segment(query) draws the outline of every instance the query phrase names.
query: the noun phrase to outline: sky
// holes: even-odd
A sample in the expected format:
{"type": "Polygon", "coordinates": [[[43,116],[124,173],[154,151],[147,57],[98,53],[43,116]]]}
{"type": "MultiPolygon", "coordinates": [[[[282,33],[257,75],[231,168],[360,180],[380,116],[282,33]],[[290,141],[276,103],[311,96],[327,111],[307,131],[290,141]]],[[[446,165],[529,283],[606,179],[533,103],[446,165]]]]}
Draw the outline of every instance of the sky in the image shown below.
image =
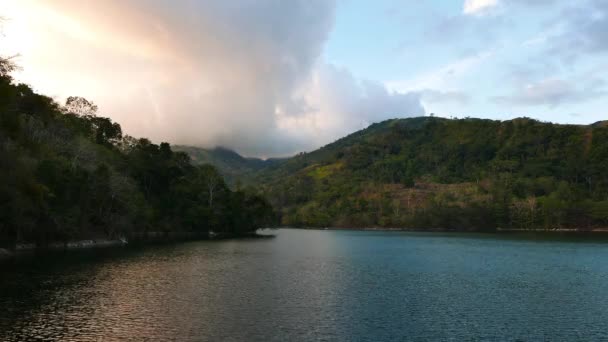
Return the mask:
{"type": "Polygon", "coordinates": [[[605,105],[608,99],[608,0],[438,0],[416,1],[392,0],[112,0],[0,0],[0,16],[5,18],[0,39],[0,55],[20,54],[16,60],[22,68],[14,77],[62,103],[69,96],[83,96],[99,105],[101,114],[119,122],[126,133],[137,137],[205,147],[225,146],[247,156],[276,157],[312,150],[384,119],[432,115],[447,117],[474,117],[504,120],[524,116],[557,123],[586,124],[607,119],[605,105]]]}

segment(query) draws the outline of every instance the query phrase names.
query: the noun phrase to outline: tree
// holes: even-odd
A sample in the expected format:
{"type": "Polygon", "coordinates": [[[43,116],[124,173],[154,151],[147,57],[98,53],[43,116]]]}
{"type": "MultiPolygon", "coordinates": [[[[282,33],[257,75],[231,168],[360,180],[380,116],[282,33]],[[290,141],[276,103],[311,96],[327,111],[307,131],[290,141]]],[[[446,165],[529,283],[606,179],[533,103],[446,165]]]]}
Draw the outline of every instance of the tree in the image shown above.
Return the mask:
{"type": "Polygon", "coordinates": [[[102,145],[112,145],[117,144],[121,141],[122,137],[122,131],[121,126],[117,123],[113,123],[111,119],[106,118],[93,116],[89,116],[89,120],[92,125],[95,142],[102,145]]]}
{"type": "Polygon", "coordinates": [[[608,223],[608,201],[602,201],[600,202],[596,202],[591,205],[591,217],[599,222],[603,225],[607,225],[608,223]]]}
{"type": "Polygon", "coordinates": [[[70,96],[66,101],[64,108],[64,112],[82,117],[95,117],[99,107],[92,102],[84,98],[80,97],[70,96]]]}
{"type": "Polygon", "coordinates": [[[203,165],[198,168],[198,173],[202,180],[205,185],[206,191],[208,195],[208,204],[210,208],[213,208],[213,202],[217,192],[222,190],[225,186],[223,179],[216,169],[210,165],[203,165]]]}
{"type": "Polygon", "coordinates": [[[4,57],[0,56],[0,77],[11,79],[11,73],[19,69],[18,65],[14,62],[14,59],[18,56],[4,57]]]}

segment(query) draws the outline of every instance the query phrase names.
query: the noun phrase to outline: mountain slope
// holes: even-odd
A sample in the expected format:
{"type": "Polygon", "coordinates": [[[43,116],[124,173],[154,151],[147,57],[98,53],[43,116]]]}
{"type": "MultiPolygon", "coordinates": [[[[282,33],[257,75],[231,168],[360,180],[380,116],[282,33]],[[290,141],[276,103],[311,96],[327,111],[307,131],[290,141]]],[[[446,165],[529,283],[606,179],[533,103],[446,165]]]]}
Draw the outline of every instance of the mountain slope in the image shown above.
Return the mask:
{"type": "Polygon", "coordinates": [[[502,122],[477,119],[452,120],[436,118],[417,118],[382,122],[311,153],[298,156],[281,165],[275,170],[268,170],[259,176],[266,186],[268,197],[283,213],[283,224],[303,226],[387,226],[419,228],[469,229],[522,228],[588,228],[606,225],[608,214],[608,128],[602,125],[585,126],[548,124],[525,118],[502,122]]]}
{"type": "Polygon", "coordinates": [[[217,147],[213,149],[208,149],[189,146],[177,145],[172,147],[176,151],[187,153],[190,157],[193,163],[198,165],[205,164],[210,164],[216,167],[225,178],[228,183],[233,185],[239,182],[250,183],[252,175],[263,169],[277,165],[281,163],[284,159],[269,159],[265,160],[256,158],[246,158],[231,150],[221,147],[217,147]]]}
{"type": "Polygon", "coordinates": [[[262,188],[267,197],[282,214],[282,224],[288,226],[335,227],[401,227],[421,229],[494,230],[498,228],[545,229],[568,228],[590,229],[608,225],[608,149],[608,127],[599,124],[587,126],[550,124],[524,118],[504,122],[478,119],[453,120],[426,117],[380,122],[310,153],[304,153],[275,164],[245,173],[262,188]]]}

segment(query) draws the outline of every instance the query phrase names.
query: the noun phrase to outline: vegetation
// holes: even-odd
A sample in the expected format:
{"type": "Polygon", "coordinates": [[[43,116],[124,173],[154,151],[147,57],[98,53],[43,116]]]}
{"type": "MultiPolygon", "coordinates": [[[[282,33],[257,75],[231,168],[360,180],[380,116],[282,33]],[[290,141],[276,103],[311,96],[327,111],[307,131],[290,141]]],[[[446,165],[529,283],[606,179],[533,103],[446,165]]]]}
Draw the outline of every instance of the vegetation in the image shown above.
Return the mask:
{"type": "Polygon", "coordinates": [[[26,85],[13,83],[10,74],[16,67],[9,58],[0,58],[0,180],[0,246],[11,246],[18,242],[34,242],[38,244],[99,236],[114,238],[142,232],[215,232],[230,235],[249,234],[259,227],[273,225],[275,217],[271,204],[280,211],[280,223],[285,226],[308,227],[392,227],[422,229],[474,230],[519,229],[592,229],[608,227],[608,126],[605,121],[588,126],[550,124],[524,118],[504,122],[478,119],[452,120],[432,117],[394,120],[377,123],[311,153],[303,153],[288,159],[262,160],[242,157],[226,148],[207,150],[181,146],[176,153],[168,143],[154,144],[146,139],[136,139],[123,133],[120,125],[97,115],[98,107],[84,98],[70,97],[63,106],[35,92],[26,85]],[[215,168],[208,164],[215,164],[230,180],[230,188],[215,168]],[[258,186],[259,192],[241,184],[258,186]]]}
{"type": "Polygon", "coordinates": [[[229,235],[248,234],[263,226],[271,224],[274,218],[272,208],[264,199],[251,191],[229,189],[216,169],[209,165],[193,166],[187,154],[173,151],[168,143],[154,144],[146,139],[137,139],[123,134],[121,126],[107,118],[97,116],[97,107],[85,99],[71,96],[63,107],[49,98],[35,93],[28,85],[14,83],[9,74],[16,68],[11,59],[0,59],[0,180],[0,247],[14,246],[18,242],[34,242],[42,246],[51,242],[96,237],[115,238],[148,231],[161,232],[213,232],[229,235]]]}
{"type": "Polygon", "coordinates": [[[251,176],[255,173],[263,169],[277,165],[283,161],[282,159],[268,159],[264,160],[256,158],[246,158],[229,149],[221,147],[217,147],[213,149],[209,149],[187,146],[178,145],[173,147],[173,150],[187,153],[191,158],[193,164],[210,164],[216,167],[222,174],[225,178],[228,184],[232,186],[238,186],[239,183],[251,183],[251,176]]]}
{"type": "Polygon", "coordinates": [[[373,125],[311,153],[304,153],[256,172],[250,177],[262,186],[267,197],[280,212],[282,225],[302,227],[396,227],[420,229],[476,230],[517,229],[590,229],[608,226],[608,164],[608,126],[604,123],[587,126],[549,124],[525,118],[502,122],[477,119],[452,120],[428,117],[387,121],[373,125]]]}

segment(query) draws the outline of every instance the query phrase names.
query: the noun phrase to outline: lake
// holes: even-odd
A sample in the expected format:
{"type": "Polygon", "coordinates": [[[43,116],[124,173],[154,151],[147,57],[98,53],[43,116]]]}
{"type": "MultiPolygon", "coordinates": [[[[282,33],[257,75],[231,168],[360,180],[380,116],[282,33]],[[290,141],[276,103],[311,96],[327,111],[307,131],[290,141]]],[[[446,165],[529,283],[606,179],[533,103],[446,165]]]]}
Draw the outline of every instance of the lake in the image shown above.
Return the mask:
{"type": "Polygon", "coordinates": [[[0,341],[130,341],[476,341],[597,340],[608,339],[608,244],[604,237],[576,237],[556,235],[503,235],[343,231],[283,230],[272,232],[277,237],[266,239],[193,242],[178,244],[66,253],[24,258],[0,265],[0,341]]]}

